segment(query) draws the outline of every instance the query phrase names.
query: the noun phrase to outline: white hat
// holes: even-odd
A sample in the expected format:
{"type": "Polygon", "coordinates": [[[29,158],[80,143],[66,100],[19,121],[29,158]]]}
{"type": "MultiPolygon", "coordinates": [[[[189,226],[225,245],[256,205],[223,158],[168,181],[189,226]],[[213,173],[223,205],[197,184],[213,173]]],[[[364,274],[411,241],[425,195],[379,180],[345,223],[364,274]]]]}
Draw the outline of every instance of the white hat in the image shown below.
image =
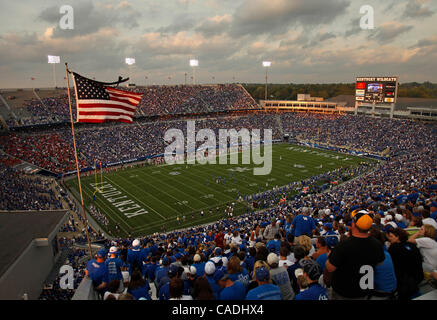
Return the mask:
{"type": "Polygon", "coordinates": [[[272,252],[268,255],[267,260],[268,264],[271,265],[276,263],[277,265],[279,262],[279,258],[277,254],[272,252]]]}
{"type": "Polygon", "coordinates": [[[303,269],[301,268],[299,268],[295,270],[295,277],[298,278],[298,277],[303,275],[303,269]]]}
{"type": "Polygon", "coordinates": [[[215,265],[212,261],[208,261],[205,265],[205,269],[204,269],[206,274],[209,275],[211,275],[215,273],[216,267],[215,269],[215,265]]]}
{"type": "Polygon", "coordinates": [[[400,221],[403,220],[403,216],[400,214],[395,214],[395,219],[396,221],[400,221]]]}
{"type": "Polygon", "coordinates": [[[198,262],[201,261],[201,256],[199,254],[195,254],[193,260],[194,262],[198,262]]]}
{"type": "Polygon", "coordinates": [[[386,215],[385,217],[385,221],[390,221],[394,218],[390,215],[386,215]]]}
{"type": "Polygon", "coordinates": [[[110,246],[109,253],[116,253],[117,251],[117,247],[113,246],[111,248],[110,246]]]}
{"type": "Polygon", "coordinates": [[[184,267],[184,270],[186,274],[196,275],[195,274],[197,273],[197,269],[193,266],[189,266],[191,267],[184,267]]]}
{"type": "Polygon", "coordinates": [[[140,246],[140,241],[137,239],[135,239],[132,244],[133,247],[137,247],[140,246]]]}

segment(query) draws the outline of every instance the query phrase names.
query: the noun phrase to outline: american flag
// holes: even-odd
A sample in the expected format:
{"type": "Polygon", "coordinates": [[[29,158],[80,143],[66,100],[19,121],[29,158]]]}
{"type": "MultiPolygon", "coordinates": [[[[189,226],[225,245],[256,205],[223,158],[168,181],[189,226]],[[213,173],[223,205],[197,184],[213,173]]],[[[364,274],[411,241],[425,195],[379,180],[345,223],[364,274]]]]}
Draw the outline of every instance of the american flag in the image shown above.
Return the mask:
{"type": "Polygon", "coordinates": [[[76,73],[73,73],[75,88],[77,111],[77,122],[91,122],[98,123],[108,121],[115,121],[131,123],[137,107],[141,99],[142,94],[125,91],[113,88],[96,81],[83,77],[76,73]]]}

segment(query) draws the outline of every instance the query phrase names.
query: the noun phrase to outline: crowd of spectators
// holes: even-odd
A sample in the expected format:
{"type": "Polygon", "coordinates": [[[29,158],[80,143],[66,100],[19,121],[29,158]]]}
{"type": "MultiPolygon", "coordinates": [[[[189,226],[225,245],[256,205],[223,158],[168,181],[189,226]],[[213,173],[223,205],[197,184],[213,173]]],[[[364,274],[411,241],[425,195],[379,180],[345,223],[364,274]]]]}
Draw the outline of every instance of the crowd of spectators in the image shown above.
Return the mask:
{"type": "Polygon", "coordinates": [[[0,162],[0,210],[50,210],[61,209],[62,205],[60,200],[51,187],[51,182],[47,179],[28,175],[18,169],[7,166],[0,162]]]}

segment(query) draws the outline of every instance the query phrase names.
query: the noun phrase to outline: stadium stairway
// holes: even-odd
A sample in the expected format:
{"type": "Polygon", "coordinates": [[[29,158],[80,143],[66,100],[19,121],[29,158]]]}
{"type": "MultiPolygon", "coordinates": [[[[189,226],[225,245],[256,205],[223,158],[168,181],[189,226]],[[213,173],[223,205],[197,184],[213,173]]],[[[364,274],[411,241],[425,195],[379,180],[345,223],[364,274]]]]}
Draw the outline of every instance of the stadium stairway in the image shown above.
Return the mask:
{"type": "Polygon", "coordinates": [[[16,119],[18,118],[2,95],[1,93],[0,96],[0,111],[2,115],[3,115],[5,120],[9,118],[9,117],[11,114],[14,119],[16,119]],[[6,107],[6,111],[5,109],[6,107]]]}
{"type": "Polygon", "coordinates": [[[46,105],[45,105],[40,97],[35,90],[34,88],[33,90],[32,90],[34,94],[39,101],[43,106],[46,110],[47,109],[46,105]]]}
{"type": "Polygon", "coordinates": [[[275,115],[275,116],[278,126],[281,136],[282,138],[284,135],[284,130],[283,132],[282,122],[280,116],[281,115],[275,115]]]}

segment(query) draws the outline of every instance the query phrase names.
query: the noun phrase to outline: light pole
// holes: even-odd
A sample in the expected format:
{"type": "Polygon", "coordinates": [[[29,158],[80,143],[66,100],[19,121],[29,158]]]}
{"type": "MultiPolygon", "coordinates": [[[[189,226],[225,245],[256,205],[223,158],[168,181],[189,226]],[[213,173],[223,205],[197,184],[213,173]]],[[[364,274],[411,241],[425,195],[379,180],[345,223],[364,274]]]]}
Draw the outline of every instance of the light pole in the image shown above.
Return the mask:
{"type": "Polygon", "coordinates": [[[135,64],[135,58],[125,58],[125,62],[128,66],[129,73],[129,77],[130,83],[134,83],[132,82],[131,73],[131,65],[135,64]]]}
{"type": "Polygon", "coordinates": [[[53,75],[54,85],[55,89],[57,87],[56,80],[56,76],[55,65],[58,63],[60,63],[60,58],[61,57],[57,56],[48,55],[48,62],[49,64],[53,64],[53,75]]]}
{"type": "Polygon", "coordinates": [[[269,67],[271,66],[271,62],[269,61],[263,61],[263,67],[267,68],[266,69],[265,84],[265,100],[267,100],[267,88],[268,74],[267,72],[269,67]]]}
{"type": "Polygon", "coordinates": [[[193,80],[193,84],[195,84],[195,67],[198,67],[199,63],[197,59],[190,59],[190,65],[193,69],[193,77],[192,75],[193,80]]]}

